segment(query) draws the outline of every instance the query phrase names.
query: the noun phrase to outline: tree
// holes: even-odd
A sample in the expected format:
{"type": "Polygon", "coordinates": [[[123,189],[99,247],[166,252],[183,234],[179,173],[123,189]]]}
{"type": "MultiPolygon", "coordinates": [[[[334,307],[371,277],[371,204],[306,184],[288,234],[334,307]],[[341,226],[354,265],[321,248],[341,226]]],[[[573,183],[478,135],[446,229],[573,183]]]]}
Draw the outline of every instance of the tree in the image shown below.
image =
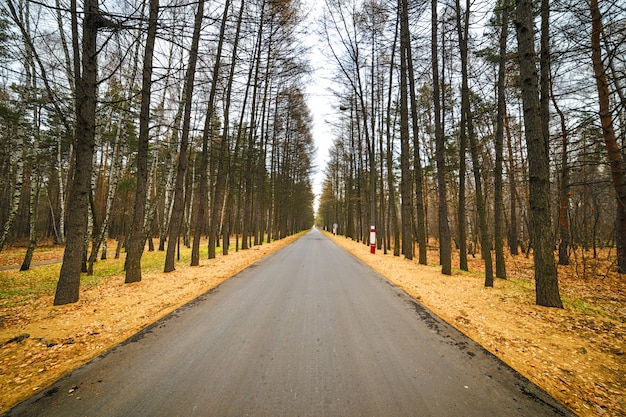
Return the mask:
{"type": "MultiPolygon", "coordinates": [[[[239,43],[244,10],[244,0],[241,0],[232,50],[232,55],[224,102],[224,127],[218,153],[218,162],[216,172],[216,180],[213,193],[210,219],[212,219],[209,228],[209,257],[214,256],[215,248],[215,242],[217,234],[218,226],[217,218],[220,211],[220,206],[223,197],[226,191],[227,181],[227,172],[230,164],[229,157],[229,153],[230,143],[229,139],[230,109],[234,77],[237,60],[237,54],[239,43]]],[[[230,229],[229,222],[226,221],[222,231],[223,237],[223,247],[222,251],[223,255],[227,255],[229,249],[230,229]]]]}
{"type": "Polygon", "coordinates": [[[559,116],[561,131],[561,183],[559,193],[559,209],[558,220],[559,228],[558,263],[561,265],[569,265],[570,231],[569,212],[570,196],[569,198],[570,188],[570,181],[569,152],[568,148],[569,142],[569,137],[564,113],[560,108],[554,95],[552,86],[554,81],[550,79],[550,93],[554,107],[559,116]]]}
{"type": "Polygon", "coordinates": [[[27,134],[24,128],[26,124],[23,116],[26,112],[27,105],[32,103],[33,85],[34,76],[33,72],[34,66],[33,50],[28,29],[30,15],[28,5],[25,9],[25,17],[20,17],[17,12],[13,4],[10,0],[8,4],[13,21],[18,24],[24,37],[25,57],[23,65],[27,80],[24,88],[20,94],[20,105],[16,112],[10,117],[11,121],[10,126],[12,132],[11,136],[15,137],[15,143],[10,156],[13,175],[13,179],[10,194],[10,199],[7,205],[8,209],[8,213],[7,218],[0,231],[0,252],[2,250],[18,213],[25,176],[25,164],[27,161],[28,143],[27,134]]]}
{"type": "Polygon", "coordinates": [[[441,117],[441,97],[439,81],[438,40],[438,17],[437,10],[438,4],[437,0],[432,0],[431,3],[431,46],[432,68],[433,97],[436,151],[437,181],[439,204],[439,232],[440,254],[440,262],[442,266],[442,273],[446,275],[451,275],[451,239],[448,218],[448,207],[446,185],[445,139],[441,117]]]}
{"type": "Polygon", "coordinates": [[[506,269],[504,257],[504,218],[503,213],[504,209],[503,198],[503,158],[504,126],[506,106],[506,92],[505,83],[507,56],[507,46],[510,0],[501,0],[501,25],[499,42],[498,65],[498,75],[496,87],[497,93],[497,110],[495,140],[494,196],[494,239],[496,259],[496,277],[506,279],[506,269]]]}
{"type": "MultiPolygon", "coordinates": [[[[191,266],[195,266],[199,265],[199,247],[201,235],[205,222],[205,216],[207,201],[208,186],[209,138],[212,134],[212,127],[219,72],[221,63],[222,53],[225,36],[225,30],[228,17],[228,11],[230,7],[230,0],[226,0],[222,17],[217,50],[212,75],[212,82],[208,100],[203,133],[202,138],[202,149],[200,169],[200,182],[198,188],[198,207],[194,227],[194,235],[191,260],[191,266]]],[[[208,254],[209,259],[215,258],[215,228],[210,228],[208,254]]],[[[213,207],[217,206],[219,203],[212,199],[213,207]]],[[[210,221],[216,224],[216,217],[211,217],[210,221]]]]}
{"type": "MultiPolygon", "coordinates": [[[[393,246],[394,250],[394,256],[400,256],[400,233],[398,221],[396,197],[396,189],[394,172],[393,155],[393,144],[391,128],[392,126],[392,102],[393,86],[394,60],[399,29],[400,13],[399,9],[394,32],[394,37],[391,60],[390,61],[390,72],[388,91],[386,118],[385,124],[386,146],[386,168],[387,172],[388,204],[389,211],[388,218],[391,227],[386,227],[387,231],[393,233],[394,242],[393,246]]],[[[381,150],[381,159],[383,154],[381,150]]]]}
{"type": "Polygon", "coordinates": [[[159,6],[159,0],[150,0],[148,26],[143,64],[141,96],[140,125],[137,159],[137,181],[132,224],[125,267],[126,271],[125,283],[140,282],[142,277],[141,270],[141,259],[145,244],[144,224],[147,195],[150,110],[153,64],[153,55],[157,29],[159,6]]]}
{"type": "Polygon", "coordinates": [[[535,64],[536,56],[534,43],[535,35],[533,24],[533,9],[531,0],[516,0],[516,26],[519,52],[518,57],[520,72],[524,119],[525,134],[529,165],[530,209],[530,230],[533,249],[535,271],[536,299],[537,304],[542,306],[563,308],[559,293],[557,271],[554,256],[554,241],[551,222],[550,199],[550,175],[548,145],[548,138],[542,133],[537,69],[535,64]]]}
{"type": "Polygon", "coordinates": [[[175,183],[174,190],[174,198],[169,225],[169,229],[168,233],[169,237],[166,254],[164,272],[170,272],[175,270],[175,255],[182,222],[184,206],[184,182],[187,166],[187,157],[191,120],[192,102],[198,55],[200,36],[202,25],[204,10],[204,0],[199,0],[197,10],[195,15],[192,42],[189,54],[189,60],[184,82],[183,94],[184,108],[180,146],[178,157],[175,183]]]}
{"type": "MultiPolygon", "coordinates": [[[[461,98],[461,114],[459,130],[459,175],[458,220],[458,237],[459,259],[459,268],[465,271],[469,270],[467,258],[467,237],[466,226],[467,222],[466,203],[466,174],[467,170],[466,165],[467,137],[467,118],[469,115],[469,95],[467,63],[467,42],[466,38],[467,34],[468,25],[461,25],[461,10],[460,1],[456,0],[456,9],[457,29],[459,40],[459,46],[461,54],[462,75],[461,98]]],[[[465,23],[468,19],[463,19],[465,23]]]]}
{"type": "MultiPolygon", "coordinates": [[[[96,130],[97,76],[98,65],[97,44],[97,30],[105,25],[101,17],[97,0],[84,0],[84,15],[82,29],[82,49],[80,55],[80,66],[76,65],[75,75],[76,83],[75,87],[76,95],[76,125],[74,143],[76,161],[68,198],[73,202],[68,208],[68,230],[62,266],[54,297],[54,305],[60,305],[77,302],[79,297],[80,277],[83,262],[85,235],[87,231],[90,185],[96,130]]],[[[76,46],[79,40],[77,29],[73,24],[73,41],[76,46]]],[[[75,3],[71,3],[73,17],[78,15],[75,3]]],[[[75,56],[79,53],[76,49],[75,56]]]]}
{"type": "Polygon", "coordinates": [[[409,124],[408,99],[408,88],[407,83],[408,71],[407,67],[411,64],[408,62],[407,53],[409,39],[408,20],[408,2],[405,0],[400,0],[399,8],[400,18],[400,132],[401,152],[400,156],[401,172],[401,223],[402,245],[402,252],[406,259],[413,259],[412,208],[412,188],[410,170],[409,124]]]}
{"type": "Polygon", "coordinates": [[[602,57],[601,37],[603,30],[602,17],[597,0],[590,0],[590,7],[592,28],[591,37],[591,55],[598,96],[599,113],[603,137],[611,170],[611,178],[616,197],[616,230],[615,234],[616,240],[618,273],[626,274],[626,165],[622,151],[615,134],[610,106],[610,96],[606,70],[602,57]]]}
{"type": "Polygon", "coordinates": [[[462,114],[461,123],[465,122],[467,126],[461,126],[462,136],[466,127],[473,165],[473,170],[475,186],[475,197],[479,221],[479,225],[481,240],[481,250],[485,268],[485,286],[489,287],[493,287],[493,270],[491,252],[491,239],[487,223],[485,201],[482,190],[481,163],[479,156],[478,146],[473,123],[474,117],[471,110],[470,96],[470,92],[468,84],[468,46],[470,2],[471,1],[467,0],[463,19],[461,19],[461,8],[458,0],[457,1],[457,24],[459,40],[461,60],[462,84],[462,114]]]}
{"type": "Polygon", "coordinates": [[[406,8],[407,13],[403,14],[404,26],[406,41],[405,47],[406,51],[407,67],[411,105],[411,114],[413,138],[414,160],[415,192],[415,205],[417,225],[416,226],[417,231],[418,253],[418,262],[423,265],[427,265],[427,251],[426,242],[427,238],[424,202],[424,186],[423,177],[424,177],[421,160],[421,155],[419,139],[418,114],[418,104],[416,90],[416,80],[412,55],[411,38],[409,33],[408,10],[408,2],[406,8]]]}

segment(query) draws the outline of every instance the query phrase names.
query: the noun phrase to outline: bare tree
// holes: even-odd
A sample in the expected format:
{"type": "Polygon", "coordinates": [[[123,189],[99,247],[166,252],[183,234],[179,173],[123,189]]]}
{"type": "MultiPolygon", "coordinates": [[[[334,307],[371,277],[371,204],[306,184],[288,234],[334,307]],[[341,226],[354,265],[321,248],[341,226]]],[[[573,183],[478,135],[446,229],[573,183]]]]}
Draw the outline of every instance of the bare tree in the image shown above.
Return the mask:
{"type": "Polygon", "coordinates": [[[504,126],[506,106],[505,104],[506,98],[505,78],[506,74],[508,29],[509,19],[510,0],[502,0],[501,3],[500,31],[498,61],[498,76],[496,88],[497,92],[497,112],[495,138],[495,157],[494,180],[494,238],[496,261],[496,277],[506,279],[506,267],[504,257],[504,226],[503,181],[503,160],[504,126]]]}
{"type": "MultiPolygon", "coordinates": [[[[82,49],[80,54],[76,48],[74,55],[80,55],[80,61],[75,62],[76,120],[76,127],[74,140],[76,160],[74,172],[69,193],[69,198],[72,203],[68,208],[68,230],[65,251],[59,279],[55,292],[54,305],[61,305],[75,302],[79,299],[80,274],[82,269],[85,237],[87,231],[90,184],[96,132],[97,71],[98,67],[97,40],[98,29],[104,26],[99,9],[98,0],[84,0],[84,15],[82,29],[82,49]]],[[[76,47],[79,37],[76,25],[73,25],[73,42],[76,47]]],[[[71,3],[73,17],[78,15],[75,3],[71,3]]]]}
{"type": "Polygon", "coordinates": [[[440,262],[442,266],[442,273],[450,276],[452,272],[451,265],[451,238],[448,220],[448,205],[447,198],[445,148],[445,141],[443,127],[441,119],[441,97],[439,81],[438,18],[437,10],[438,4],[437,0],[432,0],[431,3],[431,44],[433,95],[434,115],[436,150],[437,182],[439,201],[439,232],[440,254],[440,262]]]}
{"type": "Polygon", "coordinates": [[[408,100],[408,89],[407,82],[409,61],[408,63],[407,51],[409,47],[408,12],[408,4],[407,0],[400,0],[399,4],[400,22],[400,134],[401,152],[400,156],[401,172],[401,182],[400,186],[401,194],[401,223],[402,245],[402,252],[406,259],[413,260],[413,244],[412,215],[412,189],[410,169],[409,121],[408,100]]]}
{"type": "Polygon", "coordinates": [[[170,272],[175,270],[175,255],[183,217],[184,203],[184,182],[187,166],[187,157],[191,120],[192,102],[198,55],[200,36],[202,25],[204,10],[204,0],[199,0],[197,10],[195,15],[192,42],[189,54],[189,62],[186,72],[183,91],[184,111],[182,122],[182,128],[178,158],[174,191],[174,197],[168,233],[169,237],[166,254],[164,272],[170,272]]]}
{"type": "Polygon", "coordinates": [[[150,119],[150,108],[152,84],[153,58],[157,29],[159,6],[159,0],[150,0],[147,37],[144,52],[141,95],[140,126],[137,159],[137,180],[132,224],[125,267],[126,271],[125,283],[139,282],[142,278],[141,267],[141,259],[145,244],[144,222],[147,197],[149,139],[150,119]]]}
{"type": "Polygon", "coordinates": [[[533,256],[535,269],[536,301],[538,305],[562,308],[562,303],[559,294],[557,272],[554,256],[554,240],[551,222],[550,199],[550,178],[548,144],[547,139],[542,132],[537,69],[535,64],[536,56],[534,43],[535,35],[533,24],[533,9],[531,0],[516,0],[516,23],[519,53],[519,60],[524,117],[525,134],[529,165],[530,205],[530,232],[534,251],[533,256]]]}
{"type": "MultiPolygon", "coordinates": [[[[223,45],[224,45],[226,24],[229,14],[230,0],[226,0],[222,17],[219,35],[217,50],[212,74],[211,87],[208,100],[202,139],[202,149],[200,169],[200,182],[198,186],[198,207],[194,224],[194,233],[192,249],[191,264],[193,267],[199,265],[199,250],[201,234],[203,230],[205,222],[205,216],[207,203],[209,158],[209,137],[213,134],[212,127],[219,72],[221,64],[223,45]]],[[[215,258],[215,228],[210,227],[208,254],[209,259],[215,258]]],[[[219,202],[212,200],[212,206],[218,206],[219,202]]],[[[216,218],[212,217],[210,220],[213,224],[217,222],[216,218]]]]}
{"type": "Polygon", "coordinates": [[[608,159],[611,169],[611,177],[616,197],[616,229],[617,257],[618,273],[626,274],[626,165],[622,151],[616,137],[610,105],[610,96],[606,70],[602,57],[601,39],[603,30],[602,17],[597,0],[590,0],[590,9],[592,21],[591,44],[591,54],[598,95],[600,121],[608,159]]]}

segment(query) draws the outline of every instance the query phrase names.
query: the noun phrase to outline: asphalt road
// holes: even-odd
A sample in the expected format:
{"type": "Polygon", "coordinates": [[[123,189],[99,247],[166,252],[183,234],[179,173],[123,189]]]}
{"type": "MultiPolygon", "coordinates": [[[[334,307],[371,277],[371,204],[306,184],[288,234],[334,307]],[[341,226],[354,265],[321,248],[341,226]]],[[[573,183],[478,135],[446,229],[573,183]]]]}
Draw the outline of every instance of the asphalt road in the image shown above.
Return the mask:
{"type": "Polygon", "coordinates": [[[116,348],[70,374],[45,391],[7,412],[6,416],[134,416],[272,416],[389,416],[567,416],[572,415],[549,396],[424,308],[314,229],[291,245],[262,260],[214,290],[175,312],[116,348]]]}

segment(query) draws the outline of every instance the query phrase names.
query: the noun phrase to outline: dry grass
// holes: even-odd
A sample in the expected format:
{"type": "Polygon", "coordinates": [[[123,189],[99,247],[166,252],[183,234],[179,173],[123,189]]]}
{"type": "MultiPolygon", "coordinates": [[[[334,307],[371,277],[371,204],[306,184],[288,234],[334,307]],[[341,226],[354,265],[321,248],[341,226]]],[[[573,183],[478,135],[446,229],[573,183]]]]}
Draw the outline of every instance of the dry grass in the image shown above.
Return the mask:
{"type": "MultiPolygon", "coordinates": [[[[438,265],[425,266],[391,254],[383,255],[379,250],[375,255],[369,254],[369,247],[342,237],[332,237],[335,242],[356,256],[437,314],[552,395],[577,414],[583,416],[626,416],[626,290],[623,277],[607,272],[610,268],[610,262],[593,261],[593,265],[602,274],[576,274],[576,266],[559,267],[560,286],[565,309],[555,309],[540,307],[534,304],[534,289],[532,260],[521,256],[507,259],[509,280],[496,280],[494,288],[484,288],[484,269],[480,258],[470,259],[470,272],[455,270],[452,276],[443,276],[438,265]]],[[[438,261],[437,248],[430,248],[428,255],[429,263],[438,261]]],[[[452,263],[458,265],[458,258],[452,263]]]]}
{"type": "MultiPolygon", "coordinates": [[[[179,307],[208,291],[270,253],[294,241],[300,234],[244,251],[232,252],[227,256],[218,255],[214,260],[204,259],[199,267],[188,267],[190,250],[183,250],[175,271],[167,274],[160,272],[164,261],[164,253],[146,253],[142,262],[143,278],[141,282],[124,285],[123,260],[100,261],[96,265],[96,277],[83,277],[79,303],[62,306],[52,306],[53,294],[61,265],[39,266],[27,272],[0,270],[0,413],[21,401],[42,390],[67,373],[94,358],[179,307]]],[[[44,248],[35,255],[34,262],[48,261],[62,257],[62,248],[44,248]]],[[[22,249],[1,252],[0,265],[21,264],[22,249]]]]}

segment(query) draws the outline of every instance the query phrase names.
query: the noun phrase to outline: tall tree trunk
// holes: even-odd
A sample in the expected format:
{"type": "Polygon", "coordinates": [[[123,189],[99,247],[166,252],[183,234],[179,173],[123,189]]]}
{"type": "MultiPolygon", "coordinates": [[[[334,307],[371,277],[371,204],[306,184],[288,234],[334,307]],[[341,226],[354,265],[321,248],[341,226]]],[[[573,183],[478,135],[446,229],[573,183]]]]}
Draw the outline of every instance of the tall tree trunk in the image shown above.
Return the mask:
{"type": "Polygon", "coordinates": [[[611,177],[616,196],[616,229],[617,259],[618,273],[626,274],[626,166],[621,148],[616,138],[610,107],[610,94],[606,71],[602,57],[601,44],[601,37],[603,30],[602,17],[597,0],[591,0],[590,9],[592,21],[591,44],[592,60],[599,102],[599,115],[609,163],[611,168],[611,177]]]}
{"type": "Polygon", "coordinates": [[[461,112],[459,139],[459,170],[458,211],[457,215],[458,229],[459,267],[461,270],[468,271],[467,246],[466,223],[467,223],[466,204],[466,161],[467,139],[467,121],[469,102],[469,94],[467,82],[467,45],[463,41],[463,37],[466,33],[461,22],[461,12],[460,0],[456,0],[457,27],[462,65],[461,112]]]}
{"type": "Polygon", "coordinates": [[[499,46],[499,57],[497,89],[497,113],[495,139],[495,158],[494,181],[494,237],[496,261],[496,277],[506,279],[506,268],[504,254],[504,227],[503,181],[503,154],[504,132],[505,105],[506,95],[505,83],[506,67],[506,50],[508,34],[509,8],[509,0],[502,1],[501,28],[499,46]]]}
{"type": "Polygon", "coordinates": [[[66,183],[69,179],[68,176],[64,177],[64,170],[62,168],[62,150],[61,141],[59,138],[56,145],[56,159],[57,165],[56,169],[59,186],[59,210],[58,243],[64,243],[66,238],[65,234],[66,208],[66,183]]]}
{"type": "MultiPolygon", "coordinates": [[[[122,128],[127,120],[124,115],[118,121],[113,148],[113,156],[111,164],[111,172],[109,176],[109,187],[106,202],[102,201],[104,200],[106,171],[101,174],[102,179],[101,192],[101,202],[100,207],[103,212],[101,222],[96,221],[97,215],[92,193],[90,193],[90,201],[92,208],[91,212],[94,220],[93,224],[91,252],[87,261],[87,275],[93,275],[93,266],[97,259],[99,249],[101,245],[103,246],[102,259],[106,259],[106,239],[113,201],[121,169],[120,140],[122,128]]],[[[133,102],[134,88],[134,82],[138,69],[140,45],[138,42],[135,49],[130,81],[129,95],[126,100],[125,109],[126,113],[130,115],[133,102]]],[[[92,175],[92,189],[95,189],[95,182],[97,175],[92,175]]],[[[104,153],[106,159],[108,156],[108,142],[107,147],[104,153]]],[[[142,15],[144,11],[143,5],[141,11],[142,15]]]]}
{"type": "Polygon", "coordinates": [[[569,194],[570,190],[569,183],[570,172],[568,158],[568,135],[565,116],[563,112],[559,107],[552,90],[552,81],[550,81],[550,93],[555,110],[559,116],[561,129],[561,187],[559,191],[559,230],[558,261],[560,265],[569,265],[570,228],[569,225],[569,194]]]}
{"type": "Polygon", "coordinates": [[[479,221],[481,250],[482,255],[485,267],[485,287],[493,287],[493,268],[491,252],[491,245],[492,243],[488,225],[484,198],[482,190],[481,162],[479,156],[478,145],[475,133],[473,127],[473,115],[468,102],[467,115],[466,117],[468,130],[468,137],[470,145],[470,151],[472,158],[474,179],[475,183],[475,197],[479,221]]]}
{"type": "Polygon", "coordinates": [[[390,228],[394,239],[393,250],[394,256],[400,256],[400,235],[397,212],[393,157],[393,142],[391,129],[392,121],[392,103],[393,81],[395,54],[399,29],[399,13],[396,20],[396,27],[392,51],[392,55],[390,61],[389,80],[386,115],[386,146],[387,150],[386,155],[387,184],[388,190],[388,200],[390,228]]]}
{"type": "MultiPolygon", "coordinates": [[[[237,26],[233,45],[231,61],[226,91],[226,95],[224,99],[224,123],[222,139],[220,144],[216,177],[216,182],[212,197],[213,204],[211,210],[211,222],[209,226],[209,259],[211,256],[211,246],[215,247],[215,243],[211,241],[211,236],[217,236],[217,220],[219,213],[219,205],[222,200],[227,201],[226,192],[230,162],[229,158],[230,154],[229,150],[230,146],[229,136],[230,110],[232,88],[237,59],[237,53],[244,10],[244,0],[241,0],[237,22],[237,26]]],[[[222,249],[222,254],[227,256],[230,237],[230,222],[226,221],[222,229],[223,236],[222,249]]],[[[230,216],[231,209],[229,206],[228,211],[230,216]]],[[[215,249],[213,249],[213,256],[215,256],[215,249]]],[[[221,217],[225,217],[223,211],[221,217]]]]}
{"type": "Polygon", "coordinates": [[[506,105],[506,100],[504,100],[502,104],[503,104],[502,114],[505,134],[507,139],[507,146],[509,163],[507,169],[508,182],[510,198],[510,218],[508,236],[508,241],[510,253],[512,255],[518,255],[518,232],[517,209],[517,190],[516,173],[513,152],[513,143],[509,126],[506,105]]]}
{"type": "MultiPolygon", "coordinates": [[[[109,231],[109,227],[113,204],[122,170],[122,155],[120,139],[122,126],[121,118],[118,125],[114,142],[113,158],[111,162],[111,168],[108,187],[108,191],[105,205],[105,212],[102,224],[101,233],[99,239],[102,245],[101,260],[107,260],[107,242],[109,231]]],[[[90,265],[93,265],[93,263],[90,258],[90,265]]],[[[88,266],[88,269],[92,268],[92,266],[88,266]]]]}
{"type": "Polygon", "coordinates": [[[254,68],[254,74],[252,90],[251,117],[250,125],[248,131],[248,138],[246,153],[245,182],[245,192],[243,206],[242,243],[241,249],[249,249],[249,238],[251,234],[252,225],[253,193],[254,173],[256,173],[254,166],[257,162],[254,157],[254,147],[256,140],[256,128],[257,94],[260,78],[259,76],[262,52],[262,43],[266,2],[264,0],[262,3],[254,58],[251,69],[254,68]]]}
{"type": "Polygon", "coordinates": [[[13,184],[8,215],[7,219],[4,224],[0,236],[0,251],[3,249],[12,226],[18,212],[24,180],[24,174],[25,152],[24,143],[25,139],[24,134],[19,127],[16,127],[15,135],[17,140],[15,148],[13,150],[12,155],[14,159],[15,173],[15,180],[13,184]]]}
{"type": "Polygon", "coordinates": [[[165,243],[167,239],[173,206],[174,198],[174,186],[176,174],[176,156],[180,145],[181,127],[185,106],[185,102],[184,98],[186,95],[184,88],[177,112],[174,118],[172,132],[166,153],[170,158],[168,165],[168,171],[165,182],[163,218],[160,226],[159,251],[165,251],[165,243]]]}
{"type": "MultiPolygon", "coordinates": [[[[95,143],[96,123],[97,61],[97,32],[100,18],[98,4],[98,0],[84,0],[84,15],[82,37],[82,52],[81,56],[82,72],[75,70],[76,86],[76,111],[75,150],[76,160],[74,172],[70,188],[69,199],[72,203],[68,208],[68,231],[62,266],[55,293],[54,305],[61,305],[76,302],[79,297],[80,277],[83,261],[83,247],[87,230],[90,184],[95,143]]],[[[73,38],[77,50],[78,40],[77,30],[73,30],[73,38]]],[[[73,7],[72,15],[77,16],[77,10],[73,7]]],[[[75,49],[75,56],[79,53],[75,49]]]]}
{"type": "Polygon", "coordinates": [[[40,191],[40,182],[39,175],[36,168],[33,163],[30,175],[30,193],[29,216],[29,242],[26,253],[20,268],[20,271],[24,271],[30,269],[33,254],[36,247],[37,239],[37,234],[38,206],[40,191]]]}
{"type": "MultiPolygon", "coordinates": [[[[191,259],[191,266],[195,266],[199,265],[199,249],[201,236],[205,223],[205,215],[207,203],[208,183],[209,137],[213,135],[212,128],[212,123],[214,111],[214,105],[218,82],[217,81],[219,74],[223,46],[225,35],[224,36],[230,5],[230,0],[226,0],[224,7],[221,24],[217,50],[212,74],[211,87],[208,100],[203,133],[202,138],[202,150],[200,172],[200,182],[198,188],[198,208],[193,229],[194,231],[191,259]]],[[[210,218],[209,234],[208,257],[210,259],[215,258],[216,237],[214,224],[217,224],[217,216],[210,218]]],[[[212,207],[219,206],[219,202],[212,199],[212,207]]]]}
{"type": "Polygon", "coordinates": [[[525,131],[529,165],[529,178],[530,230],[534,258],[536,293],[536,301],[538,305],[562,308],[562,303],[559,294],[557,272],[554,256],[554,240],[551,222],[550,199],[550,180],[549,159],[547,139],[542,133],[537,69],[535,64],[536,56],[534,43],[535,39],[532,0],[517,0],[517,13],[516,24],[519,52],[519,60],[525,131]]]}
{"type": "Polygon", "coordinates": [[[400,130],[401,152],[400,160],[401,168],[401,196],[402,252],[406,259],[413,260],[413,238],[411,222],[412,215],[411,192],[412,188],[409,161],[410,163],[408,112],[407,70],[407,54],[408,36],[409,32],[405,25],[408,20],[403,17],[408,13],[408,0],[400,0],[399,9],[399,13],[401,13],[400,24],[400,37],[401,41],[400,52],[400,130]]]}
{"type": "Polygon", "coordinates": [[[432,69],[433,91],[434,114],[436,149],[437,180],[439,201],[439,232],[440,254],[440,261],[442,268],[442,273],[446,275],[451,275],[452,271],[451,266],[451,238],[448,220],[448,210],[446,184],[445,140],[441,116],[441,99],[439,81],[438,46],[437,36],[438,28],[437,0],[431,0],[432,16],[431,26],[432,32],[432,69]]]}
{"type": "Polygon", "coordinates": [[[457,1],[457,23],[461,58],[462,86],[462,112],[465,117],[461,119],[466,123],[468,137],[470,146],[475,186],[475,197],[479,221],[481,250],[485,268],[485,286],[489,287],[493,287],[493,269],[491,251],[492,240],[490,236],[482,187],[481,162],[479,156],[478,145],[473,126],[473,115],[471,110],[470,93],[468,82],[468,45],[469,23],[469,14],[470,0],[467,0],[463,22],[461,22],[461,10],[460,5],[457,1]]]}
{"type": "Polygon", "coordinates": [[[137,165],[137,177],[133,217],[125,266],[126,273],[125,283],[139,282],[142,278],[141,267],[141,259],[145,245],[144,230],[144,225],[147,196],[149,141],[149,133],[150,111],[153,64],[153,53],[157,30],[157,23],[159,7],[159,0],[150,0],[148,28],[143,64],[141,97],[141,106],[139,119],[140,127],[138,142],[138,149],[136,161],[137,165]]]}
{"type": "Polygon", "coordinates": [[[184,185],[185,177],[187,166],[187,157],[190,127],[191,123],[192,102],[197,61],[200,37],[204,12],[204,0],[199,0],[194,22],[194,28],[191,48],[189,54],[189,62],[185,77],[184,93],[183,97],[184,103],[184,109],[183,122],[174,191],[174,197],[168,233],[169,237],[168,242],[165,261],[164,272],[172,272],[175,268],[175,258],[178,239],[181,229],[181,225],[184,214],[184,197],[185,192],[184,185]]]}
{"type": "Polygon", "coordinates": [[[407,31],[406,38],[406,53],[410,98],[414,153],[415,196],[415,207],[417,218],[417,223],[418,261],[422,265],[427,265],[426,226],[426,220],[424,204],[424,188],[423,179],[424,177],[421,162],[418,120],[418,104],[416,90],[416,86],[412,55],[411,38],[409,32],[408,12],[403,15],[404,22],[403,29],[407,31]]]}

